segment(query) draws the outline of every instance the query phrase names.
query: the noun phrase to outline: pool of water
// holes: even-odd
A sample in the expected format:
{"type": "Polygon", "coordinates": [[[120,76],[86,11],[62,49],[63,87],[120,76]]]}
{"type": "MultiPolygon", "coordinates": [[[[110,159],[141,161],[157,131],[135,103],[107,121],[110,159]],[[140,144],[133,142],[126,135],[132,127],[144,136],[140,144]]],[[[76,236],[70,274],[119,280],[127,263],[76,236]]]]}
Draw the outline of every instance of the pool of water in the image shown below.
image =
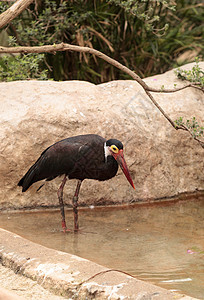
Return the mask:
{"type": "MultiPolygon", "coordinates": [[[[103,208],[83,209],[79,211],[79,223],[82,230],[78,233],[68,232],[64,234],[61,229],[61,220],[59,211],[12,213],[2,213],[0,216],[0,227],[18,234],[30,240],[45,246],[80,256],[110,268],[118,269],[124,271],[141,279],[169,289],[177,291],[204,300],[204,199],[194,200],[182,201],[171,203],[167,202],[154,205],[139,205],[122,208],[103,208]]],[[[73,228],[73,215],[71,210],[66,210],[66,217],[68,228],[73,228]]]]}

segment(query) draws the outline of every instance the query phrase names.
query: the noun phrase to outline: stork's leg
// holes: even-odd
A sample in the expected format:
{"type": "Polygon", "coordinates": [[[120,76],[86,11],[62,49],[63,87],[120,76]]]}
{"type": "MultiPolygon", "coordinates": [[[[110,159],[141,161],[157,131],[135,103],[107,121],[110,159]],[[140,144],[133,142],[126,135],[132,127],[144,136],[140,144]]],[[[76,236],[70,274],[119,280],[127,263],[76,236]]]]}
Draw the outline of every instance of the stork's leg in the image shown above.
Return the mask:
{"type": "Polygon", "coordinates": [[[78,231],[79,227],[78,220],[78,198],[79,192],[81,185],[82,181],[80,180],[78,180],[76,189],[73,199],[73,205],[74,221],[74,231],[78,231]]]}
{"type": "Polygon", "coordinates": [[[67,180],[66,174],[57,192],[58,197],[59,201],[61,214],[62,222],[62,228],[64,232],[68,229],[66,228],[65,215],[64,209],[63,196],[63,191],[65,184],[67,180]]]}

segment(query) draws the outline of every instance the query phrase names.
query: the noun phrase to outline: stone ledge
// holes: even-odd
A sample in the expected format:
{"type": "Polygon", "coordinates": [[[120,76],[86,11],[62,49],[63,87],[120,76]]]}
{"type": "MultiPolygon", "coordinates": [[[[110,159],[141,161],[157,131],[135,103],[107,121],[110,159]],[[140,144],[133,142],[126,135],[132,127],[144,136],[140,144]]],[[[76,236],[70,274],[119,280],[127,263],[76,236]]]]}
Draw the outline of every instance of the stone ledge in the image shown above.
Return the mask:
{"type": "Polygon", "coordinates": [[[82,258],[66,253],[47,248],[29,241],[17,235],[5,230],[0,229],[0,258],[2,265],[11,268],[17,273],[23,275],[36,281],[45,288],[58,295],[61,295],[67,298],[76,299],[127,299],[148,300],[152,299],[161,300],[180,299],[184,300],[197,299],[184,295],[178,294],[137,279],[118,271],[110,270],[100,265],[82,258]]]}

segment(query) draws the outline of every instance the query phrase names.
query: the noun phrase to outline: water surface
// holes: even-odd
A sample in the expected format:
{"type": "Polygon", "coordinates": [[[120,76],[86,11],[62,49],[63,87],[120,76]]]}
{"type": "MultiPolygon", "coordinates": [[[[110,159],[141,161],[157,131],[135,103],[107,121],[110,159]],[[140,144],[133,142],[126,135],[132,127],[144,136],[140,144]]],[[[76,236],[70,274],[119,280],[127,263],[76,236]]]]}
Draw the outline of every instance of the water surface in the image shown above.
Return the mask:
{"type": "MultiPolygon", "coordinates": [[[[103,265],[109,268],[119,269],[137,277],[163,287],[193,296],[204,300],[204,203],[203,199],[192,201],[182,201],[175,203],[162,203],[148,206],[138,205],[134,207],[130,206],[125,208],[103,208],[80,210],[79,215],[79,220],[82,231],[76,234],[68,231],[65,235],[61,230],[60,211],[42,212],[6,213],[0,214],[0,227],[18,234],[32,241],[51,248],[77,255],[103,265]]],[[[73,228],[73,215],[70,209],[66,213],[67,224],[69,228],[73,228]]]]}

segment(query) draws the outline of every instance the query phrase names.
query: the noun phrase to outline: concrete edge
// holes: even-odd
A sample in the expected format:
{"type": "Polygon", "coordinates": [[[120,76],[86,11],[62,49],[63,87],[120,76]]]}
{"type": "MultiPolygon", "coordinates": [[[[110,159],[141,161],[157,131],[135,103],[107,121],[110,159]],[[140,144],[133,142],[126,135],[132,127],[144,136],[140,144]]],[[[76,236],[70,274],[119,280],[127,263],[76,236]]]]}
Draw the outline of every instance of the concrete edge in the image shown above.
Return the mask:
{"type": "Polygon", "coordinates": [[[11,269],[16,273],[23,275],[41,284],[44,288],[49,289],[52,293],[73,299],[126,299],[149,300],[147,299],[166,300],[174,299],[190,300],[197,299],[184,295],[178,294],[154,285],[137,279],[116,270],[112,270],[85,259],[66,253],[48,248],[32,242],[6,230],[0,228],[0,258],[1,264],[11,269]]]}
{"type": "Polygon", "coordinates": [[[25,300],[25,299],[8,290],[4,288],[0,287],[0,300],[25,300]]]}

